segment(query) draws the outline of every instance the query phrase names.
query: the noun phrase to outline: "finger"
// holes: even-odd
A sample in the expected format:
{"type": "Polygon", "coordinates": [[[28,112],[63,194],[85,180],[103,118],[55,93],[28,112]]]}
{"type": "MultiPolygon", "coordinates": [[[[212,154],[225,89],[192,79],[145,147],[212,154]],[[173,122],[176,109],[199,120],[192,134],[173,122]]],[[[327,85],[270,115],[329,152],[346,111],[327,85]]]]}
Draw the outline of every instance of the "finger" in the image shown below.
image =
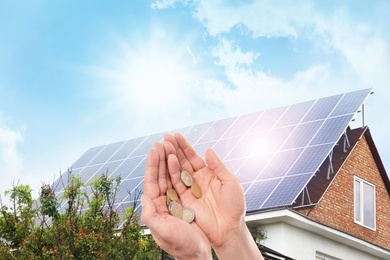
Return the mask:
{"type": "Polygon", "coordinates": [[[144,194],[148,196],[149,198],[153,199],[157,198],[160,194],[160,192],[158,184],[158,170],[159,158],[157,150],[154,147],[149,150],[146,161],[146,164],[144,180],[144,194]]]}
{"type": "Polygon", "coordinates": [[[170,134],[168,133],[164,135],[164,142],[170,142],[175,148],[176,150],[177,144],[177,143],[175,139],[172,134],[170,134]]]}
{"type": "Polygon", "coordinates": [[[179,161],[180,167],[180,168],[185,170],[192,174],[193,173],[195,172],[191,164],[187,159],[181,148],[180,148],[178,143],[174,136],[167,134],[168,135],[164,136],[164,140],[167,142],[170,142],[173,146],[175,150],[175,153],[179,161]]]}
{"type": "Polygon", "coordinates": [[[206,166],[203,160],[197,153],[194,149],[193,147],[187,140],[184,136],[177,132],[174,136],[178,144],[178,145],[183,152],[183,154],[185,159],[180,158],[181,156],[178,152],[178,157],[180,161],[180,162],[182,166],[182,161],[188,161],[191,165],[195,172],[196,171],[197,171],[205,167],[207,167],[206,166]]]}
{"type": "MultiPolygon", "coordinates": [[[[164,146],[165,154],[166,158],[168,158],[170,154],[176,155],[176,151],[172,143],[168,141],[166,141],[164,142],[164,146]]],[[[167,179],[168,188],[173,188],[170,176],[168,167],[168,163],[166,163],[167,179]]]]}
{"type": "Polygon", "coordinates": [[[210,148],[206,150],[205,155],[205,159],[208,166],[211,171],[213,171],[217,178],[221,180],[221,181],[225,181],[229,180],[234,176],[230,171],[224,164],[220,158],[213,149],[210,148]]]}
{"type": "Polygon", "coordinates": [[[177,193],[182,200],[183,205],[184,204],[192,202],[187,200],[195,197],[191,196],[188,196],[188,189],[186,185],[181,181],[181,173],[178,160],[176,156],[172,154],[170,154],[168,158],[168,163],[169,173],[171,177],[171,181],[174,188],[177,193]]]}
{"type": "Polygon", "coordinates": [[[148,196],[144,194],[144,195],[141,196],[141,203],[142,207],[141,220],[143,223],[151,229],[152,229],[155,227],[152,225],[156,223],[155,219],[157,216],[157,214],[155,206],[153,202],[148,196]]]}
{"type": "Polygon", "coordinates": [[[168,175],[167,171],[166,158],[164,146],[160,142],[156,142],[153,147],[157,150],[159,158],[158,169],[158,180],[157,178],[160,194],[160,195],[165,194],[168,185],[167,182],[168,175]]]}

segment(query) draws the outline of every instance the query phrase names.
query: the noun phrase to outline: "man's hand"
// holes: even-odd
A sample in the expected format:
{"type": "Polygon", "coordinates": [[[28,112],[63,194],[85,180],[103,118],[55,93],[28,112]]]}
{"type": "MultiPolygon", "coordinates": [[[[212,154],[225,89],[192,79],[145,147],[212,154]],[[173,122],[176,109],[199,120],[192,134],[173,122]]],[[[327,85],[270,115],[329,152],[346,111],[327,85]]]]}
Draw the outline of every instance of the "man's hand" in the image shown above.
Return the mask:
{"type": "Polygon", "coordinates": [[[142,206],[142,212],[141,219],[149,228],[157,244],[164,250],[178,259],[211,259],[211,247],[208,239],[204,233],[195,222],[189,223],[176,217],[170,215],[167,208],[166,199],[166,192],[167,188],[172,186],[167,169],[165,151],[162,143],[156,143],[154,147],[150,149],[146,162],[146,166],[144,182],[144,194],[141,198],[142,206]]]}
{"type": "Polygon", "coordinates": [[[220,259],[262,259],[260,252],[253,240],[245,223],[245,199],[242,187],[237,177],[228,170],[214,150],[208,149],[205,154],[205,161],[198,155],[194,149],[182,135],[176,134],[173,136],[168,134],[164,136],[165,141],[164,145],[168,159],[168,167],[172,185],[180,197],[182,202],[183,206],[192,208],[195,213],[195,221],[210,241],[217,254],[220,259]],[[199,198],[195,198],[191,192],[180,179],[181,170],[187,170],[200,185],[203,195],[199,198]]]}

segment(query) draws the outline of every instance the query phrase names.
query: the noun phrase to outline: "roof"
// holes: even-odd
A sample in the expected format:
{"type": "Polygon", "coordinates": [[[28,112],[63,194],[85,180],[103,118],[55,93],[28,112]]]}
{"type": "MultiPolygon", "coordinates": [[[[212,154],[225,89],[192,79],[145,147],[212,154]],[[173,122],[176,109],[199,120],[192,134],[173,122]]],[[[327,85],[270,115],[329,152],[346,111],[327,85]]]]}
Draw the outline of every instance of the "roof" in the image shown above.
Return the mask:
{"type": "Polygon", "coordinates": [[[361,139],[364,136],[380,173],[389,195],[390,195],[390,183],[389,178],[372,137],[369,127],[365,126],[360,128],[352,129],[348,128],[346,131],[346,135],[343,135],[337,143],[332,152],[331,160],[328,158],[321,166],[319,170],[306,186],[307,190],[307,193],[301,193],[297,199],[295,205],[311,205],[316,204],[325,193],[327,188],[331,183],[333,179],[337,174],[354,148],[361,139]],[[345,147],[345,138],[347,137],[349,145],[345,147]],[[331,171],[330,167],[329,163],[331,163],[331,171]]]}
{"type": "Polygon", "coordinates": [[[384,182],[386,188],[389,195],[390,197],[390,183],[389,176],[386,171],[383,163],[380,156],[376,146],[373,139],[370,131],[368,127],[367,127],[364,132],[364,136],[365,136],[371,152],[373,156],[381,176],[384,182]]]}

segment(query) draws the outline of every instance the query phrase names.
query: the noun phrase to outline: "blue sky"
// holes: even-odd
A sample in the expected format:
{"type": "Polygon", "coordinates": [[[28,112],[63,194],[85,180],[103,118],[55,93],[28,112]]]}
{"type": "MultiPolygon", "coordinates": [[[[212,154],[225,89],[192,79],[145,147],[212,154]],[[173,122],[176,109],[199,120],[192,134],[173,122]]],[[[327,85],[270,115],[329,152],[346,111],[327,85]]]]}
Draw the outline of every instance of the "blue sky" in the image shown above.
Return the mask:
{"type": "MultiPolygon", "coordinates": [[[[370,128],[386,168],[390,171],[390,142],[387,134],[390,130],[390,125],[386,119],[390,97],[390,1],[382,1],[296,1],[209,1],[205,0],[117,1],[51,1],[47,0],[19,1],[0,0],[0,167],[1,171],[0,194],[11,187],[12,181],[28,184],[37,192],[41,184],[51,181],[80,157],[88,148],[195,124],[360,89],[373,87],[375,92],[366,102],[365,122],[370,128]]],[[[358,117],[353,128],[362,125],[358,117]]]]}

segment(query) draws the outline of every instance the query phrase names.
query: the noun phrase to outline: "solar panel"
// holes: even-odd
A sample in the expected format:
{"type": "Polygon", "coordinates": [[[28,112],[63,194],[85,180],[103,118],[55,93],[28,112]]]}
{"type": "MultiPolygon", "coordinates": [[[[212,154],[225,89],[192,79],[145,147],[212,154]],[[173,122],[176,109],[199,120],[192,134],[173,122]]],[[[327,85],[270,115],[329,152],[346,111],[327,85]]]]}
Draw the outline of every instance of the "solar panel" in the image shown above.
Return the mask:
{"type": "MultiPolygon", "coordinates": [[[[207,148],[211,147],[215,149],[229,169],[240,179],[245,193],[247,211],[253,211],[276,207],[292,205],[314,174],[325,160],[348,126],[353,116],[370,93],[371,88],[318,99],[250,114],[210,122],[170,131],[172,133],[179,131],[191,142],[202,157],[207,148]]],[[[121,186],[116,196],[117,208],[121,213],[128,205],[133,205],[132,197],[128,194],[143,188],[143,179],[145,168],[145,160],[148,152],[155,142],[163,140],[164,133],[156,134],[92,148],[86,151],[73,165],[73,174],[79,174],[81,180],[88,184],[103,173],[107,173],[112,179],[121,175],[121,186]]],[[[62,194],[68,180],[68,176],[64,175],[54,183],[55,190],[58,194],[62,194]]],[[[62,201],[62,209],[67,204],[62,201]]]]}

